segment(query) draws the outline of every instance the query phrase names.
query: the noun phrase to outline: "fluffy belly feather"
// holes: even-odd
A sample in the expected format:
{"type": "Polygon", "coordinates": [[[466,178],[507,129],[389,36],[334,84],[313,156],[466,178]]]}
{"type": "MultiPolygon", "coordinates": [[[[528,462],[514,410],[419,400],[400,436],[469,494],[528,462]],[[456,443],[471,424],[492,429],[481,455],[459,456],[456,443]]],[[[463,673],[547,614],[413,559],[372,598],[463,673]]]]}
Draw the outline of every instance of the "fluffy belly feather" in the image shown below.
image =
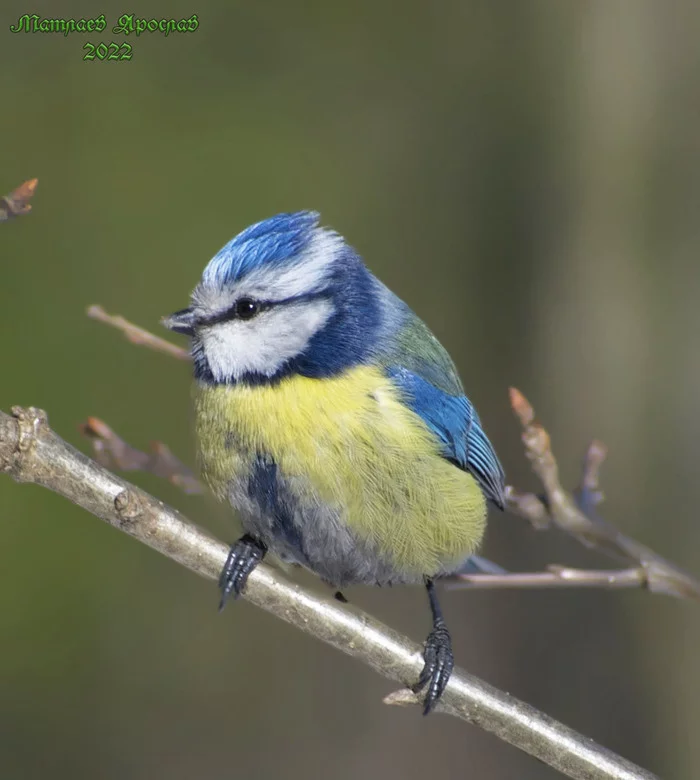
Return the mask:
{"type": "Polygon", "coordinates": [[[247,531],[259,535],[279,557],[301,563],[332,584],[407,582],[453,570],[477,547],[483,534],[486,514],[485,498],[473,477],[440,456],[440,443],[421,419],[402,403],[390,381],[377,369],[360,367],[333,379],[290,377],[273,386],[196,386],[195,399],[197,436],[203,477],[216,495],[234,505],[247,531]]]}

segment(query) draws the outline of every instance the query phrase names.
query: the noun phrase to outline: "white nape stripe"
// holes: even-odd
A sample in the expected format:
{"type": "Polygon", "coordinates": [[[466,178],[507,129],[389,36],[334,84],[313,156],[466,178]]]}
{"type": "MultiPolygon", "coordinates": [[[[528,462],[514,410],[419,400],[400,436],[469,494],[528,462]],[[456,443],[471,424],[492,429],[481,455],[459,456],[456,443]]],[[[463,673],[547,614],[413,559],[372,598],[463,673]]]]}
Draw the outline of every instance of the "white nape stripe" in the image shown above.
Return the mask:
{"type": "Polygon", "coordinates": [[[215,380],[221,382],[231,379],[237,380],[247,373],[258,373],[268,377],[273,375],[290,359],[304,352],[314,334],[324,326],[333,312],[333,306],[328,300],[316,300],[285,305],[266,311],[249,321],[234,319],[201,329],[200,334],[203,349],[215,380]]]}

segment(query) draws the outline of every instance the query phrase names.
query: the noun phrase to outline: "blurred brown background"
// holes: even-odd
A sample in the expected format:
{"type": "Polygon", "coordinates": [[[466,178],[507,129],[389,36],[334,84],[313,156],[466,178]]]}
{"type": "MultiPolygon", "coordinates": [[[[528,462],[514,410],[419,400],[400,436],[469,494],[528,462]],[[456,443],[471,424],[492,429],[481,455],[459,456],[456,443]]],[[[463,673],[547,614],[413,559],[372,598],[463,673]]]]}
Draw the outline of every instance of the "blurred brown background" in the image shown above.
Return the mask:
{"type": "MultiPolygon", "coordinates": [[[[84,448],[76,425],[90,414],[102,417],[136,446],[159,438],[192,463],[187,366],[127,344],[118,334],[84,317],[93,301],[157,331],[159,317],[183,306],[208,257],[248,223],[282,210],[315,208],[362,252],[372,269],[427,320],[452,353],[514,485],[535,488],[506,399],[509,384],[523,389],[550,430],[568,484],[575,484],[585,444],[596,435],[611,448],[604,476],[606,518],[669,558],[700,574],[697,486],[699,468],[700,188],[700,5],[634,0],[491,2],[218,2],[56,3],[3,2],[0,30],[0,192],[36,175],[41,180],[31,216],[0,226],[2,367],[0,406],[40,404],[62,436],[84,448]],[[199,15],[200,30],[189,34],[131,36],[132,62],[82,62],[84,42],[119,40],[109,29],[128,10],[146,18],[199,15]],[[8,27],[27,11],[49,17],[106,14],[109,28],[101,35],[11,34],[8,27]]],[[[473,727],[380,704],[392,685],[357,663],[242,603],[218,617],[215,588],[46,491],[0,480],[0,774],[4,778],[366,778],[556,778],[558,774],[473,727]]],[[[451,593],[443,595],[460,665],[667,778],[700,777],[700,661],[700,609],[694,604],[631,592],[451,593]]],[[[517,518],[493,516],[484,554],[508,567],[528,570],[554,561],[589,566],[607,563],[553,534],[535,536],[517,518]]],[[[349,591],[351,600],[419,640],[429,622],[424,592],[408,589],[349,591]]],[[[236,535],[225,510],[141,474],[134,479],[229,541],[236,535]]]]}

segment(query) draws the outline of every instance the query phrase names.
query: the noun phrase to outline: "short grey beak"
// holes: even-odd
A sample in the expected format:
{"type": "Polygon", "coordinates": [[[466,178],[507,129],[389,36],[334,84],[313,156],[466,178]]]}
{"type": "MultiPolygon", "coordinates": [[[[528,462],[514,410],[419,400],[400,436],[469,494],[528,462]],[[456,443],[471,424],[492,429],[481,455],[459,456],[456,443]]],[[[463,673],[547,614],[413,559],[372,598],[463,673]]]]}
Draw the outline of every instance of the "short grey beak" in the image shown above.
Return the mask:
{"type": "Polygon", "coordinates": [[[162,319],[161,324],[172,331],[192,336],[194,332],[195,318],[194,314],[190,308],[186,308],[162,319]]]}

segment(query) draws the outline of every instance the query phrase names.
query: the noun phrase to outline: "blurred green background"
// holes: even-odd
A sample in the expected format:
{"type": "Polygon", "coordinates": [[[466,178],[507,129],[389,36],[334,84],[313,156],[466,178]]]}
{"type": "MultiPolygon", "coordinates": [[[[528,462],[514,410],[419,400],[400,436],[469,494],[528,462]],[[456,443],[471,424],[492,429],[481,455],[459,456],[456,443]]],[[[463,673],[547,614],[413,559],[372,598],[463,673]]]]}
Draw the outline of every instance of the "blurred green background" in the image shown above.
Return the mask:
{"type": "MultiPolygon", "coordinates": [[[[246,224],[282,210],[314,208],[360,250],[373,270],[424,317],[452,353],[514,486],[536,489],[507,400],[508,385],[522,388],[551,432],[566,484],[575,485],[584,448],[595,435],[611,448],[603,479],[608,520],[676,562],[700,574],[700,531],[696,504],[699,462],[700,199],[700,4],[632,0],[492,2],[472,0],[392,3],[184,2],[4,2],[0,18],[0,192],[36,175],[40,181],[32,215],[0,226],[2,367],[0,406],[40,404],[59,433],[85,450],[76,426],[89,415],[99,415],[137,447],[159,438],[192,464],[188,366],[126,343],[117,333],[84,317],[92,302],[158,331],[158,317],[182,307],[208,258],[246,224]],[[143,18],[200,15],[197,33],[132,37],[132,62],[82,62],[84,41],[110,41],[116,17],[131,10],[143,18]],[[26,12],[52,17],[106,14],[109,26],[102,35],[11,34],[8,27],[26,12]]],[[[218,617],[215,588],[47,491],[0,478],[0,775],[3,779],[58,778],[386,777],[554,778],[560,775],[479,730],[445,718],[386,708],[380,699],[395,687],[366,668],[242,602],[218,617]]],[[[625,592],[458,592],[442,596],[460,665],[667,778],[700,777],[699,607],[631,590],[625,592]]],[[[534,534],[516,517],[493,516],[484,553],[508,568],[531,570],[552,562],[599,566],[609,563],[554,534],[534,534]]],[[[420,641],[430,621],[422,589],[349,590],[352,601],[420,641]]],[[[142,474],[133,479],[229,542],[235,534],[226,510],[142,474]]]]}

